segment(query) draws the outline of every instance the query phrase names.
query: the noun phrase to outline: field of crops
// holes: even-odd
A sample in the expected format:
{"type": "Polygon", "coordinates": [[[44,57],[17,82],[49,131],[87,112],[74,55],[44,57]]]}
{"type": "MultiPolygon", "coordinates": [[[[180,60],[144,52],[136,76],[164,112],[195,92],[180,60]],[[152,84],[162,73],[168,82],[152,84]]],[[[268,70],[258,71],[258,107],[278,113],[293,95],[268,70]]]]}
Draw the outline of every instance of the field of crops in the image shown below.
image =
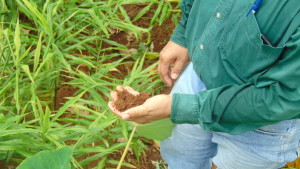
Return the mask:
{"type": "MultiPolygon", "coordinates": [[[[164,86],[159,79],[156,68],[159,52],[168,40],[179,18],[178,3],[161,0],[101,0],[0,0],[0,104],[0,168],[50,168],[59,168],[60,164],[66,168],[116,168],[129,138],[133,125],[120,120],[108,110],[107,102],[109,98],[109,93],[118,85],[128,85],[140,91],[146,91],[153,94],[160,93],[164,86]]],[[[151,166],[159,168],[164,166],[159,155],[159,150],[155,142],[141,137],[136,133],[132,139],[126,158],[122,163],[122,168],[147,168],[151,166]],[[146,159],[146,154],[150,154],[152,159],[146,159]]]]}
{"type": "Polygon", "coordinates": [[[155,141],[142,137],[138,132],[131,135],[135,125],[119,119],[108,109],[107,102],[110,98],[109,94],[117,85],[130,86],[139,91],[145,91],[153,94],[164,93],[166,88],[160,80],[156,69],[159,53],[168,40],[180,17],[178,0],[31,0],[0,0],[0,169],[38,169],[47,168],[52,169],[61,168],[65,169],[76,168],[86,169],[95,168],[122,168],[159,169],[167,168],[159,154],[159,146],[155,141]]]}

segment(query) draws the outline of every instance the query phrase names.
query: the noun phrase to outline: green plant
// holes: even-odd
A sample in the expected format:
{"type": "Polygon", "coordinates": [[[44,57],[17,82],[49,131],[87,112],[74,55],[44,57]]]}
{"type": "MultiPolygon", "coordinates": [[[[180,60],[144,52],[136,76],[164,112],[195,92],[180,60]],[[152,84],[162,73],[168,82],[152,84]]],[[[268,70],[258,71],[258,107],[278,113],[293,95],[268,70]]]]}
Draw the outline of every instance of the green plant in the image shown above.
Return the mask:
{"type": "Polygon", "coordinates": [[[156,169],[167,169],[168,168],[166,163],[162,161],[152,161],[152,162],[156,169]]]}
{"type": "Polygon", "coordinates": [[[44,151],[40,152],[33,156],[23,161],[17,168],[18,169],[69,169],[71,168],[70,161],[72,155],[72,151],[71,148],[67,147],[64,147],[59,149],[51,151],[44,151]]]}
{"type": "MultiPolygon", "coordinates": [[[[117,163],[107,157],[112,153],[124,149],[127,143],[117,143],[117,139],[123,137],[129,140],[129,134],[133,129],[132,125],[120,120],[108,111],[107,99],[111,90],[119,84],[129,85],[140,91],[146,91],[157,94],[162,86],[155,68],[157,63],[145,65],[145,59],[148,54],[146,46],[136,57],[136,61],[128,54],[113,53],[112,51],[129,50],[126,46],[109,39],[114,29],[131,32],[139,40],[143,32],[148,35],[153,25],[162,23],[171,13],[172,8],[169,3],[144,0],[151,5],[158,5],[160,9],[153,18],[149,28],[143,28],[136,26],[133,22],[143,17],[143,12],[138,17],[131,20],[123,6],[125,4],[139,3],[142,1],[119,1],[115,0],[103,1],[97,1],[89,0],[85,1],[75,0],[65,1],[41,0],[37,1],[31,0],[0,0],[0,86],[0,118],[0,159],[7,163],[12,162],[20,163],[25,159],[29,159],[40,152],[52,150],[68,145],[72,150],[71,167],[76,168],[82,168],[99,159],[98,168],[104,168],[106,163],[117,163]],[[126,66],[133,70],[125,79],[114,78],[111,74],[119,66],[126,66]],[[68,101],[61,105],[56,102],[59,98],[59,90],[65,87],[75,89],[73,94],[67,96],[68,101]],[[83,72],[82,67],[89,70],[83,72]]],[[[148,4],[142,11],[147,12],[148,4]]]]}

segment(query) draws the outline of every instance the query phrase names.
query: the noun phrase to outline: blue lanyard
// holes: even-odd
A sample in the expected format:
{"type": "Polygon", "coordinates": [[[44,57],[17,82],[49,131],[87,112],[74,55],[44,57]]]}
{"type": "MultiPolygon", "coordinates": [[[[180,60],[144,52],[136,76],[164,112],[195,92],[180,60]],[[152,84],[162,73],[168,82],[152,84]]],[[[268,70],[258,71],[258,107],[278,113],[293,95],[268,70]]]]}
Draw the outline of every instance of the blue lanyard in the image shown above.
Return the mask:
{"type": "Polygon", "coordinates": [[[251,12],[255,13],[259,8],[263,0],[257,0],[250,10],[249,11],[246,16],[248,16],[250,13],[251,12]]]}
{"type": "MultiPolygon", "coordinates": [[[[262,3],[263,0],[257,0],[254,4],[249,11],[246,16],[248,16],[252,11],[254,15],[255,13],[259,8],[262,3]]],[[[264,44],[270,45],[270,46],[274,47],[274,46],[267,38],[264,34],[261,34],[261,39],[263,40],[264,44]]]]}

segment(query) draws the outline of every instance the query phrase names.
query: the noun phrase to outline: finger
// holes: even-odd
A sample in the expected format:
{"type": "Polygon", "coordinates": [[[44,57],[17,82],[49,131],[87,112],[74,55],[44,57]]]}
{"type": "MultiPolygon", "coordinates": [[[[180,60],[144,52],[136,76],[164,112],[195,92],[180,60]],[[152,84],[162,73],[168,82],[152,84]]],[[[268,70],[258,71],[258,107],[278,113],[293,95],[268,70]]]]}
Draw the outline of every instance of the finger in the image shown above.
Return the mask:
{"type": "Polygon", "coordinates": [[[115,102],[118,98],[117,92],[113,91],[109,94],[111,95],[113,101],[115,102]]]}
{"type": "Polygon", "coordinates": [[[125,91],[126,90],[131,94],[135,96],[139,95],[139,92],[135,91],[135,90],[128,86],[124,87],[125,91]]]}
{"type": "Polygon", "coordinates": [[[177,60],[176,61],[171,71],[171,78],[175,80],[178,78],[184,68],[185,64],[185,60],[179,59],[177,60]]]}
{"type": "Polygon", "coordinates": [[[157,68],[158,72],[159,75],[161,80],[165,83],[167,83],[163,80],[165,79],[162,79],[161,68],[160,63],[159,63],[157,68]]]}
{"type": "Polygon", "coordinates": [[[148,114],[146,112],[148,111],[145,111],[145,106],[141,105],[127,110],[123,113],[122,112],[122,116],[121,116],[123,120],[127,120],[134,121],[134,120],[142,117],[148,114]]]}
{"type": "Polygon", "coordinates": [[[158,65],[158,71],[160,78],[163,82],[169,86],[170,86],[169,82],[170,84],[170,81],[167,82],[167,81],[164,74],[164,70],[162,70],[162,68],[160,67],[162,67],[160,63],[158,65]]]}
{"type": "Polygon", "coordinates": [[[108,105],[111,111],[118,116],[122,118],[122,113],[116,109],[116,107],[113,102],[108,102],[108,105]]]}
{"type": "Polygon", "coordinates": [[[124,89],[122,86],[118,85],[116,88],[116,90],[122,92],[124,89]]]}
{"type": "Polygon", "coordinates": [[[170,65],[171,67],[170,63],[164,62],[165,61],[160,61],[159,64],[159,72],[160,76],[164,83],[165,83],[169,86],[173,85],[172,84],[172,80],[170,74],[170,65]]]}

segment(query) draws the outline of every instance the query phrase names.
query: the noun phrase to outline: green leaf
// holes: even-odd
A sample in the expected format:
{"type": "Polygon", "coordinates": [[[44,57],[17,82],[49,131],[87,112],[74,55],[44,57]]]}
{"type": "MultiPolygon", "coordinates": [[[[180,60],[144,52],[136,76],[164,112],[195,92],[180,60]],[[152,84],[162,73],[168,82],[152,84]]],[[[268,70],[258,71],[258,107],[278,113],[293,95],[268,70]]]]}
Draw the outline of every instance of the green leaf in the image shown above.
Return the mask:
{"type": "Polygon", "coordinates": [[[29,66],[27,65],[23,65],[21,66],[24,71],[28,76],[34,85],[35,85],[34,82],[34,80],[30,72],[29,66]]]}
{"type": "Polygon", "coordinates": [[[107,162],[107,157],[105,157],[100,161],[99,162],[97,168],[97,169],[101,169],[105,168],[105,166],[107,162]]]}
{"type": "Polygon", "coordinates": [[[70,162],[72,154],[72,151],[70,147],[65,147],[52,151],[48,151],[48,150],[40,152],[33,156],[23,161],[17,168],[18,169],[71,169],[71,165],[70,162]]]}
{"type": "MultiPolygon", "coordinates": [[[[137,168],[135,166],[129,163],[125,162],[123,162],[122,165],[123,166],[131,168],[137,168]]],[[[116,160],[108,160],[108,163],[116,165],[120,162],[116,160]]]]}
{"type": "Polygon", "coordinates": [[[34,57],[34,71],[36,71],[40,60],[40,57],[42,45],[42,41],[43,33],[41,33],[39,39],[35,52],[34,57]]]}
{"type": "Polygon", "coordinates": [[[21,45],[20,34],[20,27],[19,20],[17,20],[16,27],[15,31],[14,42],[16,49],[15,51],[17,58],[16,60],[18,61],[18,59],[20,52],[21,45]]]}
{"type": "Polygon", "coordinates": [[[154,3],[149,3],[149,5],[148,5],[141,10],[135,17],[132,22],[134,22],[138,20],[139,19],[148,12],[149,12],[154,3]]]}
{"type": "Polygon", "coordinates": [[[63,107],[60,108],[57,113],[52,120],[52,122],[58,119],[67,109],[68,108],[81,98],[86,92],[86,90],[82,92],[75,97],[74,97],[66,102],[63,107]]]}
{"type": "Polygon", "coordinates": [[[162,120],[157,121],[150,123],[144,124],[140,124],[137,128],[137,133],[141,135],[141,136],[160,141],[165,139],[171,136],[172,134],[172,129],[174,125],[170,120],[171,119],[164,119],[162,120]]]}

